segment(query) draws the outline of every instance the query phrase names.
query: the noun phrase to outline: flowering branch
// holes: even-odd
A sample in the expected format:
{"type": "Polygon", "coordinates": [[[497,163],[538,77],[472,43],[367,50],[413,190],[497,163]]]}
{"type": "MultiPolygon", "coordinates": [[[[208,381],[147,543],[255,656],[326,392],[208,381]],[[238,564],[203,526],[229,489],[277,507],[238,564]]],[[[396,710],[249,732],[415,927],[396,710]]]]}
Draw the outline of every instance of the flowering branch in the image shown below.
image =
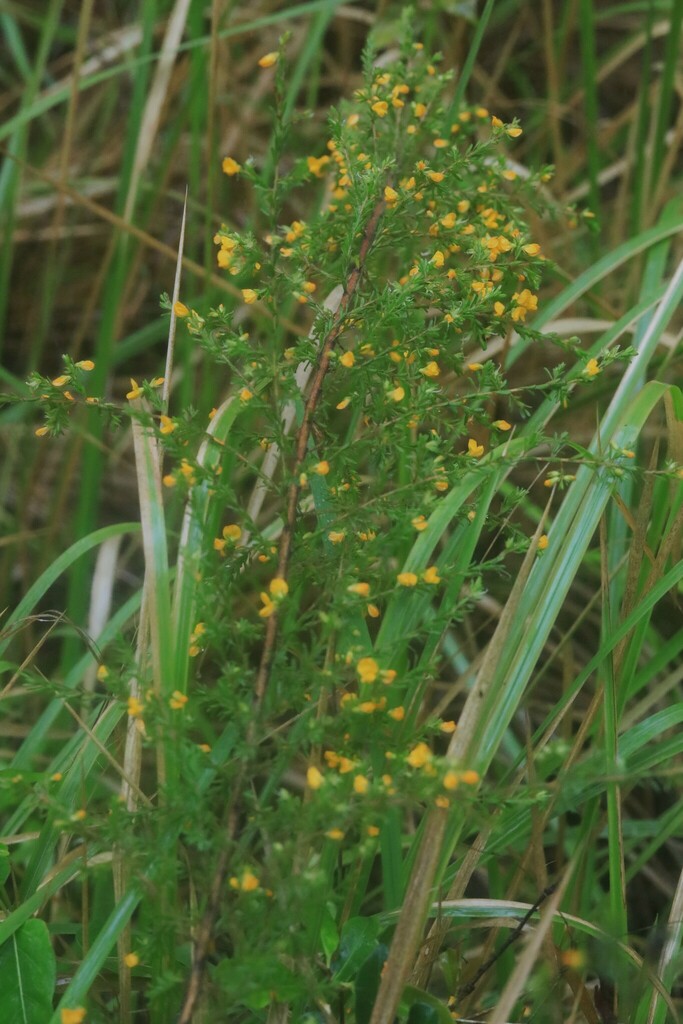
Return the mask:
{"type": "MultiPolygon", "coordinates": [[[[297,435],[293,476],[288,493],[285,521],[280,540],[278,559],[277,578],[286,582],[290,559],[300,490],[299,473],[305,459],[312,426],[321,395],[323,383],[330,365],[332,352],[344,326],[346,313],[359,285],[369,250],[374,240],[386,204],[383,198],[376,205],[365,227],[356,263],[348,278],[333,324],[322,345],[306,403],[302,423],[297,435]]],[[[261,660],[255,684],[255,702],[257,710],[262,706],[273,662],[277,636],[277,617],[274,613],[268,618],[261,660]]]]}

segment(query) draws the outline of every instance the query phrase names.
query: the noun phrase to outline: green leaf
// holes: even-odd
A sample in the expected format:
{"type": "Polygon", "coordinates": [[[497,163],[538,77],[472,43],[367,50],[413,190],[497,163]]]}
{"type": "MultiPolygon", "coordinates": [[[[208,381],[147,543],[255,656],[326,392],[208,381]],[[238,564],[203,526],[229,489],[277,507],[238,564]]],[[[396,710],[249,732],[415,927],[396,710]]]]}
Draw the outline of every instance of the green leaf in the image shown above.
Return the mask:
{"type": "Polygon", "coordinates": [[[373,951],[360,968],[355,983],[355,1008],[357,1024],[368,1024],[370,1019],[379,987],[382,970],[388,954],[388,947],[379,944],[373,951]]]}
{"type": "Polygon", "coordinates": [[[4,885],[4,884],[8,877],[10,872],[10,860],[8,847],[4,845],[0,845],[0,885],[4,885]]]}
{"type": "Polygon", "coordinates": [[[327,906],[323,911],[320,929],[320,939],[326,959],[328,965],[333,954],[336,950],[339,944],[339,932],[335,921],[327,906]]]}
{"type": "Polygon", "coordinates": [[[369,955],[376,943],[379,930],[379,923],[375,918],[355,917],[347,921],[342,930],[339,952],[341,964],[336,974],[336,980],[340,982],[352,979],[361,965],[369,955]]]}
{"type": "Polygon", "coordinates": [[[37,918],[26,921],[0,948],[0,1020],[13,1024],[44,1024],[51,1014],[56,974],[56,964],[46,924],[37,918]]]}

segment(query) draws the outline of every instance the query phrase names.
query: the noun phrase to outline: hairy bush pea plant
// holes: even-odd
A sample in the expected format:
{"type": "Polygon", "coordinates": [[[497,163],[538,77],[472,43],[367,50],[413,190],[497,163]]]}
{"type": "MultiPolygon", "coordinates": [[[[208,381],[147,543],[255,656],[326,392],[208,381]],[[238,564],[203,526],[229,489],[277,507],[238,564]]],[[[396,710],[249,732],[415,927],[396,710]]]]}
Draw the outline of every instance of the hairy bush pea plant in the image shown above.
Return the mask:
{"type": "MultiPolygon", "coordinates": [[[[6,835],[29,835],[7,862],[0,954],[40,964],[41,991],[16,971],[18,993],[29,991],[44,1021],[205,1021],[456,1021],[484,1011],[494,1023],[537,1012],[539,1020],[609,1021],[617,986],[634,1022],[678,1020],[671,995],[676,948],[653,970],[618,938],[627,935],[625,887],[633,840],[621,827],[624,790],[680,753],[681,737],[668,738],[681,708],[660,709],[644,696],[643,656],[653,610],[680,581],[682,398],[677,387],[644,379],[659,336],[683,292],[682,274],[589,346],[542,332],[552,313],[539,308],[537,289],[550,268],[528,225],[531,218],[590,218],[552,203],[550,167],[521,176],[510,156],[523,127],[464,101],[461,88],[406,30],[393,58],[367,50],[362,88],[330,115],[328,140],[306,158],[289,157],[285,45],[258,61],[273,77],[275,126],[264,162],[223,158],[223,173],[255,194],[260,218],[245,232],[225,224],[214,236],[217,271],[230,279],[240,299],[200,313],[175,294],[162,302],[180,333],[229,382],[230,395],[203,423],[192,408],[174,408],[172,344],[163,376],[134,380],[121,403],[89,393],[92,360],[66,358],[60,376],[31,375],[29,389],[44,418],[36,433],[50,442],[89,404],[116,428],[132,422],[142,522],[106,527],[79,540],[35,583],[5,622],[3,651],[50,586],[78,557],[119,535],[141,530],[145,580],[53,682],[32,663],[13,665],[12,680],[51,699],[3,776],[6,835]],[[603,629],[596,655],[577,670],[554,634],[577,569],[590,557],[602,581],[603,629]],[[622,378],[588,448],[552,423],[611,371],[622,378]],[[507,923],[510,941],[478,940],[464,892],[478,871],[491,878],[491,896],[477,913],[507,923]],[[665,407],[671,447],[643,465],[635,455],[653,409],[665,407]],[[526,704],[562,657],[563,687],[547,716],[531,715],[526,704]],[[582,974],[588,939],[610,951],[598,997],[589,993],[582,974]],[[542,379],[514,381],[510,369],[536,347],[556,351],[542,379]],[[507,899],[496,862],[512,854],[530,897],[525,904],[507,899]],[[586,873],[601,878],[608,893],[598,928],[580,890],[586,873]],[[63,940],[58,962],[37,911],[60,892],[50,924],[63,940]],[[578,724],[567,730],[574,704],[595,674],[599,681],[578,724]],[[286,222],[291,197],[304,192],[309,216],[286,222]],[[639,321],[632,347],[617,347],[626,322],[639,321]],[[470,631],[487,636],[481,657],[471,657],[470,631]],[[519,956],[521,932],[541,918],[519,956]],[[568,814],[579,810],[582,819],[568,838],[568,814]]],[[[663,274],[667,241],[681,217],[669,209],[651,238],[650,279],[663,274]]],[[[592,277],[557,297],[552,316],[593,281],[592,277]]]]}

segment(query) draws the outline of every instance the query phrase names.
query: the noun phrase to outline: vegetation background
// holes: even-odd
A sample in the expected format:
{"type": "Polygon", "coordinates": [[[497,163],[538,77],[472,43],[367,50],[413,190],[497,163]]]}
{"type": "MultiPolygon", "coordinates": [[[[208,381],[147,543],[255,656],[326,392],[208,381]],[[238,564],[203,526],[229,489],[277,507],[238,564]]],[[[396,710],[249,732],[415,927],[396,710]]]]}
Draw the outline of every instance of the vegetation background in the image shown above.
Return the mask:
{"type": "MultiPolygon", "coordinates": [[[[239,291],[216,266],[214,235],[223,223],[242,231],[259,223],[253,189],[221,172],[222,157],[266,162],[272,133],[272,80],[256,63],[286,32],[288,147],[298,156],[320,151],[329,109],[361,85],[362,51],[370,38],[380,50],[394,46],[403,4],[320,0],[292,3],[174,0],[0,0],[0,329],[3,390],[13,398],[0,410],[1,486],[0,597],[4,683],[0,723],[1,839],[8,855],[0,933],[0,970],[13,971],[1,952],[36,911],[51,928],[59,981],[48,994],[55,1006],[79,963],[92,965],[70,990],[69,1008],[88,1004],[91,1020],[169,1020],[183,977],[172,979],[152,1010],[136,999],[145,982],[126,966],[119,924],[91,905],[88,884],[73,872],[73,820],[61,829],[42,815],[58,753],[82,728],[77,699],[65,710],[66,691],[95,692],[96,661],[80,662],[108,622],[123,630],[145,574],[141,540],[109,527],[139,519],[140,496],[129,423],[117,432],[79,408],[70,431],[55,439],[34,436],[41,421],[25,381],[35,371],[52,378],[62,372],[62,356],[92,360],[91,393],[122,401],[131,379],[163,375],[168,330],[159,295],[171,291],[187,189],[182,301],[202,311],[239,299],[239,291]]],[[[582,850],[562,908],[608,932],[629,951],[621,960],[596,932],[588,946],[570,934],[584,959],[566,959],[564,989],[545,973],[511,1005],[535,1020],[678,1021],[683,1001],[675,985],[681,946],[683,631],[680,614],[680,555],[682,432],[679,398],[670,390],[668,404],[652,401],[635,434],[640,475],[624,485],[599,518],[602,530],[567,578],[566,595],[544,653],[546,662],[518,706],[517,737],[522,746],[572,691],[573,711],[561,722],[547,780],[558,777],[581,723],[589,722],[584,773],[575,784],[576,801],[549,825],[525,803],[529,825],[486,866],[486,882],[466,893],[509,901],[476,912],[519,922],[519,899],[533,906],[549,881],[543,849],[553,848],[553,877],[582,850]],[[611,653],[624,641],[617,660],[630,698],[599,711],[602,692],[618,694],[611,653]],[[585,996],[592,973],[600,976],[602,995],[585,996]],[[617,1019],[612,1008],[614,987],[623,994],[617,1019]]],[[[590,346],[627,332],[626,342],[650,346],[639,379],[680,385],[681,142],[683,138],[682,0],[427,0],[415,4],[414,35],[467,80],[467,100],[525,128],[511,155],[520,174],[552,163],[551,203],[592,212],[560,226],[529,213],[534,238],[552,263],[540,292],[538,326],[590,346]]],[[[174,410],[196,409],[202,420],[225,400],[231,385],[186,334],[179,334],[173,380],[174,410]]],[[[625,365],[616,362],[554,422],[584,452],[617,391],[625,365]]],[[[518,943],[504,950],[498,927],[483,941],[474,927],[462,938],[474,963],[485,963],[499,943],[485,1010],[494,1012],[514,970],[527,982],[535,961],[517,959],[518,943]]],[[[468,664],[484,651],[509,596],[501,579],[462,626],[468,664]]],[[[73,808],[123,755],[120,737],[83,764],[72,797],[73,808]]],[[[513,387],[537,381],[560,360],[556,349],[538,344],[509,368],[513,387]]],[[[530,464],[513,481],[528,494],[519,514],[532,536],[548,493],[530,464]]],[[[235,1011],[235,1019],[279,1019],[253,1007],[235,1011]]],[[[457,1010],[479,1019],[480,1007],[461,998],[457,1010]]]]}

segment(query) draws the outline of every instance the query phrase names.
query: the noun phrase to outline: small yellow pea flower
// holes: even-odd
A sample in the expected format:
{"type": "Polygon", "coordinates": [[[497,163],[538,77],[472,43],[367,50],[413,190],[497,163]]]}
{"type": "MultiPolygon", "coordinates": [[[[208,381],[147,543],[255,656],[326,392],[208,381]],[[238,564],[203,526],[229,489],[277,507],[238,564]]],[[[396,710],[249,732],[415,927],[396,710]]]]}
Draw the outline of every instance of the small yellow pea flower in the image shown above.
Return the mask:
{"type": "Polygon", "coordinates": [[[313,468],[313,472],[318,475],[325,476],[330,473],[330,466],[328,461],[322,460],[316,464],[313,468]]]}
{"type": "Polygon", "coordinates": [[[308,768],[306,777],[309,788],[315,790],[319,789],[323,785],[324,779],[323,775],[317,767],[312,765],[308,768]]]}
{"type": "Polygon", "coordinates": [[[426,743],[420,741],[416,746],[412,748],[407,757],[408,764],[415,768],[420,768],[425,766],[432,758],[432,752],[426,743]]]}
{"type": "Polygon", "coordinates": [[[179,690],[174,690],[169,700],[169,705],[172,709],[177,710],[182,709],[188,701],[188,697],[179,690]]]}
{"type": "Polygon", "coordinates": [[[422,578],[425,583],[432,584],[438,584],[441,582],[441,578],[438,573],[438,568],[435,566],[430,566],[422,573],[422,578]]]}
{"type": "Polygon", "coordinates": [[[401,586],[412,587],[416,585],[418,581],[418,578],[416,574],[411,572],[402,572],[397,575],[397,581],[401,586]]]}
{"type": "Polygon", "coordinates": [[[279,56],[278,52],[273,51],[265,54],[258,61],[258,66],[264,69],[271,67],[277,63],[279,56]]]}
{"type": "Polygon", "coordinates": [[[60,1024],[83,1024],[86,1016],[86,1010],[82,1007],[75,1008],[62,1008],[60,1012],[60,1024]]]}
{"type": "Polygon", "coordinates": [[[356,666],[356,670],[358,674],[361,683],[371,684],[376,680],[379,673],[379,665],[375,659],[371,657],[364,657],[359,660],[356,666]]]}
{"type": "Polygon", "coordinates": [[[138,385],[136,379],[130,378],[131,389],[126,395],[127,400],[134,400],[140,397],[143,393],[143,389],[138,385]]]}
{"type": "Polygon", "coordinates": [[[476,440],[472,438],[468,438],[468,454],[472,457],[477,458],[481,457],[484,453],[484,445],[478,444],[476,440]]]}
{"type": "Polygon", "coordinates": [[[130,952],[123,957],[125,965],[129,968],[134,968],[140,963],[140,959],[138,955],[134,952],[130,952]]]}
{"type": "Polygon", "coordinates": [[[353,351],[346,351],[340,358],[339,363],[347,368],[353,367],[355,363],[355,357],[353,351]]]}
{"type": "Polygon", "coordinates": [[[127,709],[128,715],[132,718],[136,718],[140,717],[144,709],[144,705],[136,696],[129,696],[127,703],[127,709]]]}

